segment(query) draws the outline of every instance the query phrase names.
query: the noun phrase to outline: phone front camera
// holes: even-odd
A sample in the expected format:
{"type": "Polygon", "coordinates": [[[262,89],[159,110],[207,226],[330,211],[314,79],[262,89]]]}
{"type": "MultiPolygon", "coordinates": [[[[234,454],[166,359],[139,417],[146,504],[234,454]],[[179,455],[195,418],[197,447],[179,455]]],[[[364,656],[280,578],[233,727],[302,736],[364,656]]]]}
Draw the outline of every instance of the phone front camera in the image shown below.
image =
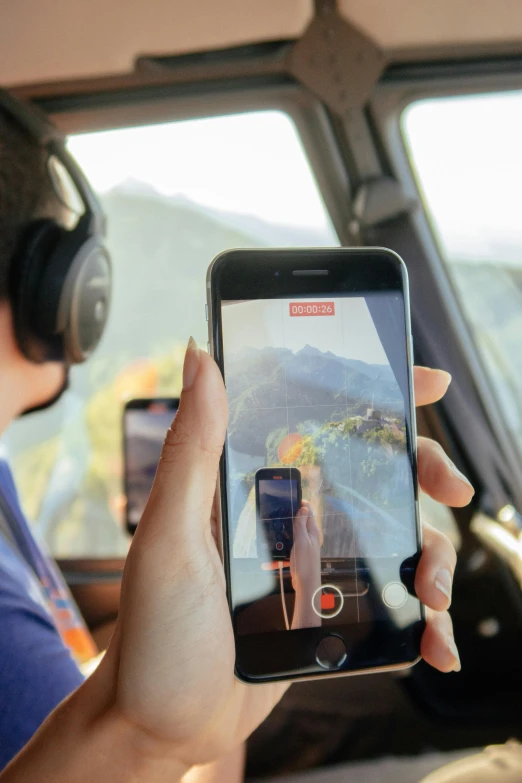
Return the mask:
{"type": "Polygon", "coordinates": [[[274,277],[279,277],[280,275],[280,271],[278,270],[274,272],[274,277]]]}

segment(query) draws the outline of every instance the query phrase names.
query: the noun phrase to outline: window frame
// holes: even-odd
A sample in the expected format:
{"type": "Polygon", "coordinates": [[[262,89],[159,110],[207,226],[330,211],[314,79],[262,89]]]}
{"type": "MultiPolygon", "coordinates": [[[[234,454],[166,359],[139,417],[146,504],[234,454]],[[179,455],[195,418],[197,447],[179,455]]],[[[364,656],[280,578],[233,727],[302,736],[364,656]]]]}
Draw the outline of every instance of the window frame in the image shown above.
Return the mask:
{"type": "Polygon", "coordinates": [[[279,111],[287,115],[295,126],[332,224],[341,244],[351,243],[348,228],[351,217],[351,191],[341,148],[324,105],[302,86],[290,81],[275,85],[256,85],[255,81],[248,78],[239,85],[233,82],[214,91],[212,86],[187,84],[163,85],[151,85],[145,88],[93,93],[85,96],[66,95],[39,99],[38,104],[65,134],[72,134],[170,122],[203,119],[236,114],[246,114],[261,111],[279,111]]]}
{"type": "MultiPolygon", "coordinates": [[[[24,97],[33,98],[66,134],[267,110],[283,111],[294,122],[319,190],[341,245],[354,245],[359,231],[353,206],[358,186],[382,174],[397,177],[407,195],[422,203],[400,128],[401,112],[412,102],[432,97],[496,92],[522,88],[522,58],[514,57],[458,62],[393,65],[386,70],[374,90],[369,105],[338,117],[288,73],[285,59],[292,42],[276,42],[270,45],[260,45],[221,52],[205,53],[201,61],[199,55],[138,61],[136,72],[124,76],[47,85],[34,85],[18,90],[24,97]]],[[[522,457],[506,423],[497,410],[497,400],[459,303],[455,290],[424,211],[420,208],[410,217],[423,251],[418,264],[425,264],[437,287],[441,306],[441,317],[446,316],[485,412],[485,418],[507,463],[515,466],[522,487],[522,457]]]]}
{"type": "Polygon", "coordinates": [[[498,445],[522,484],[522,451],[507,422],[502,415],[493,385],[460,303],[460,298],[429,218],[415,171],[410,161],[402,124],[404,112],[413,104],[423,100],[491,94],[522,90],[522,58],[514,57],[456,63],[429,63],[404,65],[389,69],[375,91],[370,106],[372,120],[381,140],[391,168],[402,186],[407,197],[420,205],[409,217],[423,247],[427,264],[441,295],[441,299],[460,349],[465,356],[478,393],[498,445]]]}
{"type": "MultiPolygon", "coordinates": [[[[244,84],[227,83],[214,92],[212,86],[175,84],[154,84],[144,87],[94,91],[88,94],[49,95],[36,101],[44,111],[49,114],[58,128],[68,135],[144,125],[209,118],[262,111],[279,111],[287,115],[294,124],[333,228],[342,243],[346,243],[351,201],[347,173],[329,117],[322,103],[297,83],[285,83],[274,85],[248,85],[252,79],[246,79],[244,84]]],[[[75,555],[59,557],[60,566],[72,581],[83,582],[85,575],[75,576],[81,563],[88,563],[88,573],[92,572],[94,563],[103,563],[105,568],[121,561],[116,557],[83,557],[75,555]]]]}
{"type": "Polygon", "coordinates": [[[425,314],[429,328],[420,330],[416,358],[428,363],[446,353],[454,378],[447,397],[440,403],[420,411],[425,435],[435,437],[474,483],[478,493],[468,507],[453,510],[463,539],[455,575],[454,596],[451,609],[454,628],[464,662],[461,689],[428,668],[415,667],[408,685],[412,694],[435,718],[468,721],[470,714],[492,727],[518,720],[515,711],[511,712],[512,692],[518,687],[513,674],[520,668],[511,651],[520,647],[520,619],[522,607],[520,589],[508,566],[477,539],[469,524],[478,509],[495,516],[504,502],[512,502],[522,509],[522,455],[499,409],[498,401],[462,308],[447,265],[441,253],[419,191],[401,128],[401,113],[416,100],[522,89],[522,57],[455,62],[412,64],[389,67],[364,111],[371,140],[378,154],[383,175],[394,178],[401,186],[405,204],[410,198],[414,207],[364,230],[364,238],[397,247],[409,264],[415,327],[425,314]],[[500,619],[500,631],[494,645],[479,634],[480,623],[486,614],[500,619]],[[489,687],[483,687],[485,673],[493,672],[501,649],[504,669],[489,687]],[[458,413],[469,400],[468,416],[459,421],[458,413]],[[476,599],[484,592],[486,601],[476,599]]]}

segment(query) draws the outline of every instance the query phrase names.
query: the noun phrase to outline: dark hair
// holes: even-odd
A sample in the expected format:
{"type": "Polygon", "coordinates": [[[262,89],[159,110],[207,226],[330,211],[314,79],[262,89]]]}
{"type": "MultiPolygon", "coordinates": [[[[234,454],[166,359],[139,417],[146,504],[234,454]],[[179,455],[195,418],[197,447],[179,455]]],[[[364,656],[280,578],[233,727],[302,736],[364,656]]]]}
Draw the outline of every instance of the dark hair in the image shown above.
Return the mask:
{"type": "Polygon", "coordinates": [[[61,205],[54,191],[51,179],[47,170],[47,153],[24,129],[19,127],[13,119],[0,109],[0,300],[7,299],[9,292],[9,274],[10,264],[23,231],[32,220],[38,217],[58,217],[61,205]]]}

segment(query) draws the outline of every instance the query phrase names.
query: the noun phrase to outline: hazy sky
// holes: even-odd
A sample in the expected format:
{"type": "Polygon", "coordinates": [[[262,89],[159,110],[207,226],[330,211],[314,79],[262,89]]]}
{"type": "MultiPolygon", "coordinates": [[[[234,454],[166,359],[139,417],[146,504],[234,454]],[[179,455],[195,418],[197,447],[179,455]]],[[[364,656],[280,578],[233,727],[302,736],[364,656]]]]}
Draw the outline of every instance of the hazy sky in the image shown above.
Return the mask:
{"type": "MultiPolygon", "coordinates": [[[[362,297],[335,299],[335,316],[290,317],[289,310],[290,299],[255,300],[225,305],[222,311],[225,354],[237,352],[244,348],[285,347],[297,352],[308,344],[324,352],[329,351],[344,358],[361,360],[370,363],[387,365],[388,361],[365,301],[362,297]]],[[[307,302],[320,301],[311,297],[307,302]]]]}
{"type": "MultiPolygon", "coordinates": [[[[301,142],[291,119],[280,111],[267,111],[119,129],[76,135],[68,143],[97,190],[105,192],[127,180],[137,180],[167,196],[182,195],[202,206],[252,216],[268,223],[322,230],[325,244],[337,243],[301,142]]],[[[470,96],[441,97],[418,101],[405,109],[401,120],[407,147],[442,249],[446,257],[471,263],[485,261],[522,267],[522,230],[520,184],[522,180],[522,90],[470,96]]],[[[330,319],[304,319],[311,331],[303,338],[301,319],[287,325],[287,342],[294,347],[314,340],[322,350],[343,351],[373,362],[385,361],[380,347],[366,333],[356,340],[357,322],[340,347],[340,334],[330,319]]],[[[243,324],[252,345],[263,341],[273,326],[253,329],[243,324]]],[[[202,237],[193,238],[204,245],[202,237]]]]}
{"type": "MultiPolygon", "coordinates": [[[[279,111],[266,111],[81,134],[71,138],[69,144],[95,186],[102,193],[129,179],[140,180],[165,195],[182,195],[203,206],[251,215],[275,224],[323,229],[335,244],[335,237],[296,129],[289,117],[279,111]]],[[[522,225],[520,218],[520,183],[522,179],[522,91],[503,93],[422,100],[405,109],[402,120],[404,131],[432,217],[448,256],[472,260],[491,259],[521,265],[522,225]]]]}
{"type": "Polygon", "coordinates": [[[212,208],[252,215],[277,224],[302,226],[330,231],[333,244],[335,236],[294,124],[287,115],[276,110],[112,130],[78,135],[69,138],[69,147],[84,169],[95,188],[102,194],[127,179],[134,179],[148,184],[164,195],[182,195],[199,204],[212,208]]]}
{"type": "Polygon", "coordinates": [[[522,91],[424,100],[412,105],[403,116],[403,125],[426,201],[447,253],[468,260],[501,260],[522,266],[522,231],[520,185],[522,178],[522,91]]]}

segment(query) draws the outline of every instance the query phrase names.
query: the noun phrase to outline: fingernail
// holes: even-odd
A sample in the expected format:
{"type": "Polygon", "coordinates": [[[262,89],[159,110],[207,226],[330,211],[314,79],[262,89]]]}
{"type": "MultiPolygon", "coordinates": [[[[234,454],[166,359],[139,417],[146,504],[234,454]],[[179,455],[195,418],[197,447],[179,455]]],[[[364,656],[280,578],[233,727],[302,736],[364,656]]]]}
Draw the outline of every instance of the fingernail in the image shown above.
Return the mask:
{"type": "Polygon", "coordinates": [[[448,466],[455,476],[473,490],[473,494],[475,494],[475,490],[471,483],[467,478],[455,465],[448,457],[447,462],[448,466]]]}
{"type": "Polygon", "coordinates": [[[437,589],[442,592],[447,599],[451,602],[452,592],[452,577],[450,571],[447,569],[441,569],[436,572],[435,577],[435,581],[434,583],[437,589]]]}
{"type": "Polygon", "coordinates": [[[198,347],[193,337],[190,337],[186,351],[183,369],[183,390],[190,390],[194,383],[199,369],[200,359],[198,347]]]}
{"type": "Polygon", "coordinates": [[[442,370],[440,370],[441,374],[442,372],[446,378],[447,382],[447,386],[448,388],[452,380],[452,377],[450,373],[446,371],[442,370]]]}
{"type": "Polygon", "coordinates": [[[308,516],[309,512],[307,507],[306,506],[302,506],[298,511],[296,517],[298,517],[305,520],[308,516]]]}
{"type": "Polygon", "coordinates": [[[453,635],[450,634],[448,637],[448,647],[455,659],[455,663],[451,671],[457,672],[461,671],[461,665],[459,653],[453,635]]]}

